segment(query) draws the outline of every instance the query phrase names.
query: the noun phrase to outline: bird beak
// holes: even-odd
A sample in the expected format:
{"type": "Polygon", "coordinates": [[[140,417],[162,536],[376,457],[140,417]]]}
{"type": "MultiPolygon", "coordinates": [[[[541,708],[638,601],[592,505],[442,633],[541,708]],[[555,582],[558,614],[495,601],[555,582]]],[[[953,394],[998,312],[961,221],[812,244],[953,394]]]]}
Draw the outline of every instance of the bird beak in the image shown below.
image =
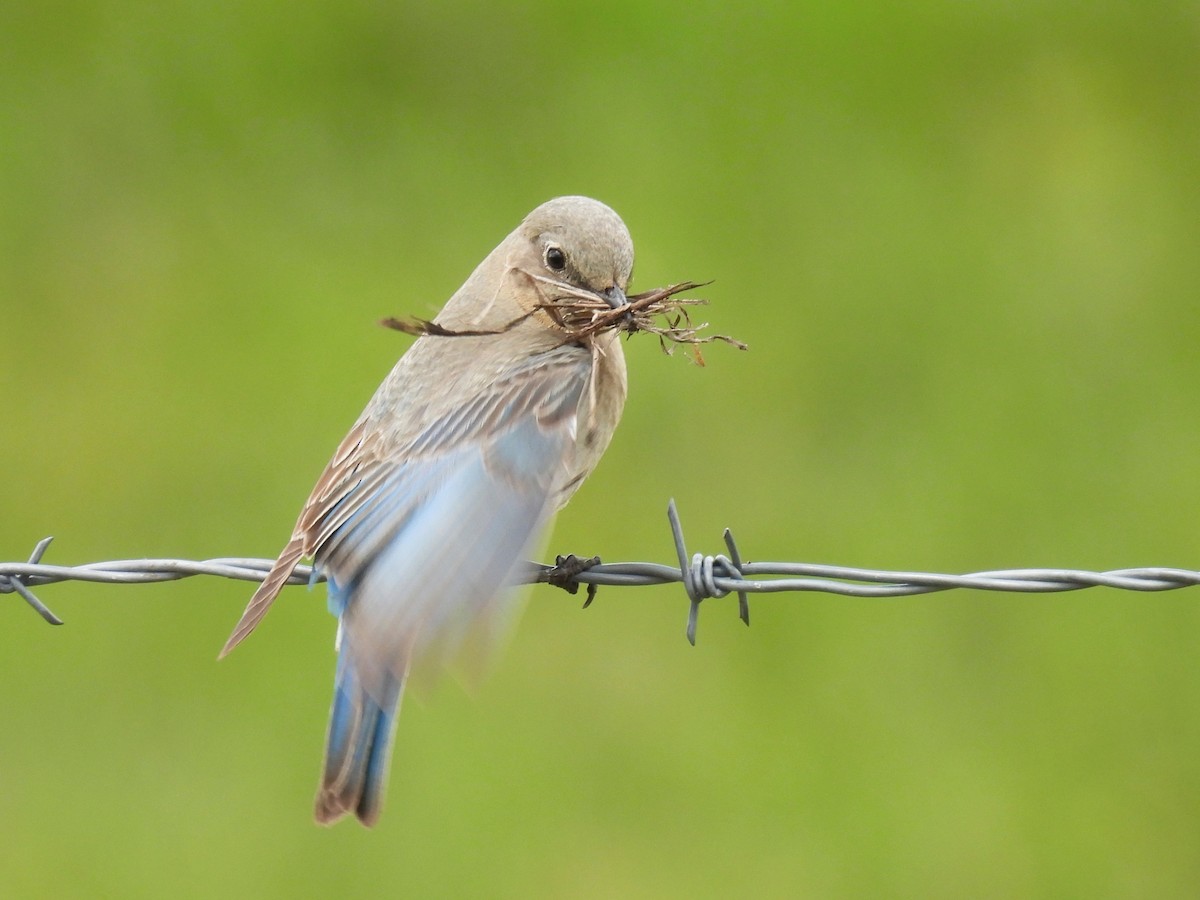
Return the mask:
{"type": "Polygon", "coordinates": [[[601,298],[613,309],[619,309],[623,306],[628,305],[628,300],[624,292],[618,286],[614,286],[600,294],[601,298]]]}

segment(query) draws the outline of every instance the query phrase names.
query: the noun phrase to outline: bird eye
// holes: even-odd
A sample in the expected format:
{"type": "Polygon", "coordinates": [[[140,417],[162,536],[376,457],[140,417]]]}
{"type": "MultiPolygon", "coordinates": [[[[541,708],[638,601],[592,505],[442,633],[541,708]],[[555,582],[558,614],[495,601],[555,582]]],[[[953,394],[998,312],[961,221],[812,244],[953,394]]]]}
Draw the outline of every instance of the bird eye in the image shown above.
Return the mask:
{"type": "Polygon", "coordinates": [[[561,248],[552,245],[545,250],[545,263],[552,271],[562,271],[566,266],[566,257],[561,248]]]}

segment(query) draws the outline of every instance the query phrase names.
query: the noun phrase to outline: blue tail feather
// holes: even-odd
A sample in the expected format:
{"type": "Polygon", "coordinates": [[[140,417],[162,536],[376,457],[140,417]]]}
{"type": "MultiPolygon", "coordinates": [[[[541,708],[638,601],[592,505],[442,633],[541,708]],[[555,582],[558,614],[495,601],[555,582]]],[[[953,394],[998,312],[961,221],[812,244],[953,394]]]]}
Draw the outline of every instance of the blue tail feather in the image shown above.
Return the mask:
{"type": "Polygon", "coordinates": [[[322,782],[315,803],[315,818],[321,824],[331,824],[351,812],[365,825],[372,826],[378,819],[386,785],[395,726],[403,682],[390,676],[382,692],[367,692],[352,664],[350,646],[343,644],[339,655],[338,674],[330,717],[322,782]]]}

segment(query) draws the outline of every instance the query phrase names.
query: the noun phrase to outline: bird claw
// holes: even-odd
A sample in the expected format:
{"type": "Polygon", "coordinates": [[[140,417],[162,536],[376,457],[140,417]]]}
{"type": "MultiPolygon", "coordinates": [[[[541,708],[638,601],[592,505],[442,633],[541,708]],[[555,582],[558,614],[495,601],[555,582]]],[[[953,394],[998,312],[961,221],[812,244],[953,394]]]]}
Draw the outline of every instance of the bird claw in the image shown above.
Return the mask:
{"type": "MultiPolygon", "coordinates": [[[[598,556],[583,558],[570,554],[556,556],[555,565],[544,573],[543,580],[547,583],[560,588],[573,595],[577,594],[580,584],[576,579],[578,575],[600,564],[602,559],[598,556]]],[[[588,583],[586,587],[586,598],[582,608],[587,608],[595,598],[598,588],[596,584],[588,583]]]]}

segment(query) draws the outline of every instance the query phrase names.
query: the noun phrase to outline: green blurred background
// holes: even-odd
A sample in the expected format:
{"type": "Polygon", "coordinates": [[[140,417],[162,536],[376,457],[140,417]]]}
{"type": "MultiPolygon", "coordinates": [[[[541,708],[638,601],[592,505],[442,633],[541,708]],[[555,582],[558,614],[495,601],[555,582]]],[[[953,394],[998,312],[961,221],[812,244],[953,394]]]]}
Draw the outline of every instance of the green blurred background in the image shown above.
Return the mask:
{"type": "MultiPolygon", "coordinates": [[[[6,3],[0,14],[0,560],[23,560],[38,537],[56,535],[47,561],[275,554],[335,444],[410,339],[375,326],[383,315],[431,315],[489,249],[540,201],[566,192],[595,195],[622,213],[640,249],[635,287],[713,278],[705,318],[752,348],[709,347],[703,369],[643,338],[627,344],[632,389],[625,420],[604,463],[560,519],[548,550],[669,562],[666,501],[678,499],[691,549],[717,553],[729,525],[747,557],[952,572],[1001,567],[1200,566],[1200,13],[1193,3],[770,3],[755,7],[638,1],[621,4],[6,3]]],[[[405,705],[385,817],[375,831],[310,822],[335,658],[323,593],[291,589],[256,636],[220,666],[214,658],[252,588],[206,579],[154,586],[57,585],[39,593],[68,623],[51,629],[13,596],[0,597],[0,890],[5,897],[253,897],[1194,896],[1200,874],[1200,588],[1153,596],[1103,590],[1044,597],[961,592],[888,602],[793,594],[757,599],[748,631],[730,599],[705,604],[697,648],[683,641],[687,604],[681,588],[604,589],[593,608],[540,587],[496,672],[471,694],[450,681],[405,705]]]]}

